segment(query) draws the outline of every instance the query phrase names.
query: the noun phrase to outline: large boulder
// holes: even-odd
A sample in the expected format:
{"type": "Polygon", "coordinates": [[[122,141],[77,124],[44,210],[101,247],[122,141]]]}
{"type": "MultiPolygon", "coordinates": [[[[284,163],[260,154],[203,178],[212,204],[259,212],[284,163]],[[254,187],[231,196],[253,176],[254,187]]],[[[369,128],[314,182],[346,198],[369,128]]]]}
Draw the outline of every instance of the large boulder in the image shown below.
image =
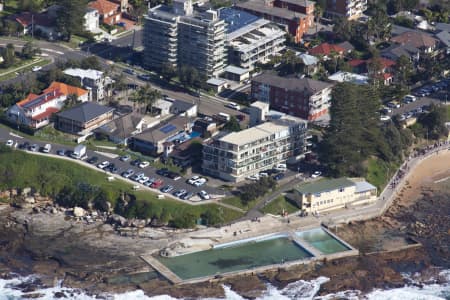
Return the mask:
{"type": "Polygon", "coordinates": [[[34,197],[25,197],[24,202],[30,204],[34,204],[36,202],[34,197]]]}
{"type": "Polygon", "coordinates": [[[83,208],[79,207],[74,207],[73,213],[75,217],[81,217],[85,216],[86,212],[83,208]]]}
{"type": "Polygon", "coordinates": [[[127,222],[127,219],[121,216],[116,214],[113,214],[109,216],[109,222],[113,224],[116,224],[123,227],[126,226],[127,222]]]}

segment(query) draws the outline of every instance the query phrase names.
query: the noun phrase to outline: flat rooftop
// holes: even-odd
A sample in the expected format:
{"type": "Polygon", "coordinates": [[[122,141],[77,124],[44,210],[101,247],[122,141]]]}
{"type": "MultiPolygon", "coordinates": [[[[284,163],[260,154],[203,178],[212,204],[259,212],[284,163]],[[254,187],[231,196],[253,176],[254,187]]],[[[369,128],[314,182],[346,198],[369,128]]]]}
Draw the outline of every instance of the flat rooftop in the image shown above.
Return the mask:
{"type": "Polygon", "coordinates": [[[239,8],[249,10],[263,14],[274,16],[283,19],[287,20],[291,20],[295,18],[305,18],[308,16],[301,13],[290,11],[286,9],[275,7],[271,7],[267,6],[263,0],[251,0],[249,1],[236,3],[236,7],[239,8]]]}
{"type": "Polygon", "coordinates": [[[296,188],[297,192],[304,194],[316,194],[324,192],[327,192],[347,187],[354,186],[355,184],[354,182],[346,178],[338,178],[336,179],[325,179],[319,180],[315,182],[310,183],[301,185],[296,188]]]}
{"type": "Polygon", "coordinates": [[[247,12],[242,11],[231,7],[226,7],[228,8],[223,8],[219,10],[219,18],[223,20],[227,23],[227,28],[226,32],[229,34],[238,30],[243,27],[256,21],[260,18],[247,12]]]}

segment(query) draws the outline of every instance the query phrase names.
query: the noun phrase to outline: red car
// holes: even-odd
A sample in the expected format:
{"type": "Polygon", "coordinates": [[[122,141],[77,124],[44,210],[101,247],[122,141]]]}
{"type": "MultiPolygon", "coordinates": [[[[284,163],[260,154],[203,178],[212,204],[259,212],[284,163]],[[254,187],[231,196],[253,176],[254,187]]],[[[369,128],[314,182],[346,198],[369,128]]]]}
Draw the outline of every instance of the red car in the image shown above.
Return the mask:
{"type": "Polygon", "coordinates": [[[163,180],[159,179],[155,181],[151,184],[152,189],[153,188],[160,188],[163,184],[164,183],[163,180]]]}

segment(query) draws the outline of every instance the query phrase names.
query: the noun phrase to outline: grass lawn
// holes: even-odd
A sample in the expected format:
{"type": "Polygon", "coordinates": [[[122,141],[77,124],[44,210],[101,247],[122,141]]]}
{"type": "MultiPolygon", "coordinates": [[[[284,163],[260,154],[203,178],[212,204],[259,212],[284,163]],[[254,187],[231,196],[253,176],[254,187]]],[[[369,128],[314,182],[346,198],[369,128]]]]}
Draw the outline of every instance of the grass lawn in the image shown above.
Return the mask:
{"type": "Polygon", "coordinates": [[[21,60],[9,68],[5,69],[0,69],[0,81],[2,81],[10,79],[17,77],[17,73],[25,73],[31,71],[33,67],[38,66],[43,66],[48,64],[51,62],[49,59],[37,58],[33,58],[35,59],[25,60],[21,60]]]}
{"type": "Polygon", "coordinates": [[[239,208],[244,210],[248,210],[252,208],[258,202],[257,200],[259,199],[255,199],[247,203],[243,203],[240,197],[236,196],[232,196],[234,197],[229,197],[222,200],[221,199],[222,202],[239,208]]]}
{"type": "Polygon", "coordinates": [[[2,16],[5,16],[17,13],[19,12],[18,9],[18,0],[7,0],[3,2],[4,4],[4,8],[2,12],[0,12],[1,17],[2,16]]]}
{"type": "Polygon", "coordinates": [[[266,214],[271,213],[269,214],[277,215],[281,215],[281,214],[283,210],[288,212],[288,214],[294,213],[295,212],[299,210],[299,208],[287,200],[285,196],[281,195],[279,197],[274,200],[262,209],[262,212],[266,214]]]}
{"type": "Polygon", "coordinates": [[[447,122],[450,122],[450,106],[446,106],[447,112],[447,122]]]}
{"type": "Polygon", "coordinates": [[[57,130],[50,125],[47,126],[41,129],[36,132],[34,137],[42,140],[49,141],[60,144],[71,146],[75,146],[76,142],[74,141],[75,137],[75,136],[70,135],[57,130]]]}
{"type": "Polygon", "coordinates": [[[122,192],[126,192],[135,195],[138,201],[146,201],[150,203],[153,209],[165,209],[173,216],[180,214],[191,213],[197,217],[212,209],[218,209],[222,214],[223,222],[229,222],[243,215],[235,210],[225,208],[216,204],[192,205],[187,204],[171,199],[157,199],[157,195],[150,191],[134,191],[131,184],[119,179],[108,181],[105,172],[91,169],[80,165],[74,162],[61,159],[45,157],[37,155],[28,154],[19,150],[14,150],[9,152],[0,152],[0,171],[3,175],[7,170],[8,176],[0,180],[0,189],[32,187],[41,191],[45,188],[50,192],[68,185],[76,184],[82,182],[104,189],[118,195],[122,192]]]}
{"type": "Polygon", "coordinates": [[[398,165],[390,164],[387,163],[382,160],[375,158],[370,158],[368,162],[366,180],[377,187],[379,193],[385,187],[387,183],[389,178],[398,167],[398,165]]]}

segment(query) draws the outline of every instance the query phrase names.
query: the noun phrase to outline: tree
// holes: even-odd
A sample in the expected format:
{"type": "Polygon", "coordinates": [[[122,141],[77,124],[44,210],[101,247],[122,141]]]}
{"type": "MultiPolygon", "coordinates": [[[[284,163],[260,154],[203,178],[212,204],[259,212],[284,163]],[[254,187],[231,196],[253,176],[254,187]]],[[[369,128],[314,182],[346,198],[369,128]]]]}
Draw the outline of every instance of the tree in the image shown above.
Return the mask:
{"type": "Polygon", "coordinates": [[[21,52],[21,56],[26,59],[30,59],[41,52],[39,48],[34,47],[33,43],[31,42],[27,42],[22,48],[21,52]]]}
{"type": "Polygon", "coordinates": [[[200,216],[205,220],[207,226],[222,224],[224,220],[223,215],[223,211],[221,207],[215,207],[210,209],[209,209],[204,213],[200,216]]]}
{"type": "Polygon", "coordinates": [[[448,130],[445,125],[447,118],[447,107],[442,105],[438,105],[432,104],[429,109],[429,113],[424,115],[420,117],[418,121],[422,124],[427,131],[428,138],[437,139],[442,136],[448,136],[448,130]]]}
{"type": "Polygon", "coordinates": [[[84,30],[83,23],[84,25],[84,16],[87,5],[87,0],[60,0],[59,4],[61,8],[59,9],[58,14],[56,21],[58,31],[63,34],[67,40],[71,39],[72,34],[82,33],[84,30]]]}
{"type": "Polygon", "coordinates": [[[164,63],[161,68],[161,69],[160,73],[167,82],[170,82],[172,78],[174,78],[176,75],[176,70],[171,63],[164,63]]]}
{"type": "Polygon", "coordinates": [[[401,86],[407,86],[410,81],[411,76],[413,72],[413,66],[409,58],[404,55],[400,56],[396,63],[394,67],[394,71],[396,80],[401,86]]]}
{"type": "Polygon", "coordinates": [[[5,68],[7,68],[11,66],[15,63],[15,49],[13,44],[10,43],[5,46],[7,47],[2,49],[2,53],[3,61],[2,66],[5,68]]]}
{"type": "Polygon", "coordinates": [[[146,85],[141,87],[136,91],[132,94],[131,100],[140,104],[145,108],[144,113],[146,113],[147,112],[149,107],[152,114],[152,109],[154,104],[157,99],[161,98],[161,95],[159,91],[155,89],[151,88],[152,87],[148,84],[146,85]]]}
{"type": "Polygon", "coordinates": [[[225,124],[224,129],[233,132],[237,132],[241,130],[241,128],[239,122],[235,116],[231,116],[229,121],[225,124]]]}
{"type": "Polygon", "coordinates": [[[172,222],[172,226],[178,228],[192,228],[196,225],[197,215],[196,217],[193,213],[186,211],[181,211],[173,218],[172,222]]]}
{"type": "Polygon", "coordinates": [[[19,0],[17,4],[17,8],[21,11],[39,12],[44,6],[44,0],[19,0]]]}
{"type": "Polygon", "coordinates": [[[101,70],[102,68],[97,56],[93,56],[93,55],[83,59],[80,64],[80,67],[83,69],[92,69],[101,70]]]}
{"type": "Polygon", "coordinates": [[[337,40],[346,41],[350,40],[353,34],[353,28],[352,23],[345,18],[341,17],[340,17],[336,19],[335,24],[333,28],[333,32],[337,40]]]}

